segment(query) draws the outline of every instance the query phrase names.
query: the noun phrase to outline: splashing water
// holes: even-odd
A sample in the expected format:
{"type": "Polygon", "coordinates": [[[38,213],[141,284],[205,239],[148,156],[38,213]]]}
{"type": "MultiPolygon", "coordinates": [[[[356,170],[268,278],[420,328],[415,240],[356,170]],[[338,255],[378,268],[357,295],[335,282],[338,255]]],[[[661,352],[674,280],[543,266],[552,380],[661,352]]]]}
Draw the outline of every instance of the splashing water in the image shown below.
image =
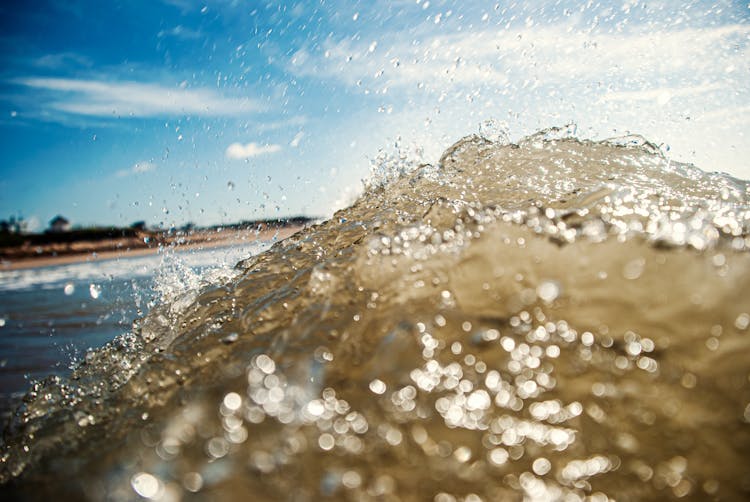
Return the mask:
{"type": "Polygon", "coordinates": [[[669,161],[646,140],[579,141],[567,127],[546,130],[513,144],[482,136],[466,137],[447,150],[436,166],[408,165],[404,158],[385,160],[393,167],[348,209],[238,264],[235,276],[187,287],[184,294],[155,307],[129,334],[88,355],[69,381],[52,380],[38,384],[26,397],[6,430],[1,474],[9,493],[75,499],[177,499],[195,494],[213,500],[278,499],[466,500],[744,499],[750,491],[750,384],[747,371],[750,317],[750,193],[746,182],[669,161]]]}

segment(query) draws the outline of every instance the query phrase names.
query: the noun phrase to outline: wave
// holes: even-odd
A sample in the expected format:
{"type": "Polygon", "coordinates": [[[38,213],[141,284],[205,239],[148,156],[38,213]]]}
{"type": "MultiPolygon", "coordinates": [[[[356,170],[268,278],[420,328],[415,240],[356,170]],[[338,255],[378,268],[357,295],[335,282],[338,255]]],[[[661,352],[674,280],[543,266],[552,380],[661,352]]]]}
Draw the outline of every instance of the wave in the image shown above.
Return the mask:
{"type": "Polygon", "coordinates": [[[658,147],[638,136],[597,142],[572,138],[570,128],[551,128],[511,144],[504,138],[466,137],[448,149],[436,165],[411,165],[399,156],[379,166],[379,177],[352,206],[236,265],[236,275],[192,288],[189,295],[154,308],[130,333],[89,354],[68,380],[52,379],[36,384],[5,429],[1,476],[9,493],[35,498],[47,495],[73,499],[179,498],[197,492],[211,499],[420,499],[451,500],[656,499],[674,497],[741,499],[749,495],[750,397],[746,358],[750,345],[750,211],[748,182],[671,161],[658,147]]]}
{"type": "Polygon", "coordinates": [[[188,267],[198,269],[225,267],[229,268],[242,257],[265,250],[270,246],[272,242],[262,242],[243,246],[223,247],[204,250],[192,250],[188,252],[182,252],[178,248],[166,248],[158,254],[145,256],[117,258],[68,264],[13,270],[0,270],[0,291],[11,291],[28,290],[36,288],[49,289],[62,289],[67,283],[76,282],[111,280],[125,278],[150,277],[171,261],[180,261],[188,267]]]}

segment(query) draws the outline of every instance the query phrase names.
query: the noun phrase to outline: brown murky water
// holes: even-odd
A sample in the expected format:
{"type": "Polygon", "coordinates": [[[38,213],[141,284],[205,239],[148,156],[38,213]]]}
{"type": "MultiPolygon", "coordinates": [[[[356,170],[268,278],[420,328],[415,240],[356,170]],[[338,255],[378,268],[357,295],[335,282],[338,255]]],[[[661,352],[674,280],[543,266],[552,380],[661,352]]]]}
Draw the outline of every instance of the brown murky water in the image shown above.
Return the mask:
{"type": "MultiPolygon", "coordinates": [[[[667,161],[650,143],[633,136],[616,142],[581,142],[553,128],[509,146],[469,136],[446,151],[438,166],[420,166],[404,175],[377,179],[352,207],[242,263],[235,278],[157,308],[128,335],[89,355],[70,381],[46,381],[30,393],[6,430],[1,474],[7,495],[31,499],[46,497],[99,500],[437,500],[746,500],[750,495],[750,193],[747,183],[667,161]]],[[[404,166],[383,166],[386,174],[404,166]]]]}

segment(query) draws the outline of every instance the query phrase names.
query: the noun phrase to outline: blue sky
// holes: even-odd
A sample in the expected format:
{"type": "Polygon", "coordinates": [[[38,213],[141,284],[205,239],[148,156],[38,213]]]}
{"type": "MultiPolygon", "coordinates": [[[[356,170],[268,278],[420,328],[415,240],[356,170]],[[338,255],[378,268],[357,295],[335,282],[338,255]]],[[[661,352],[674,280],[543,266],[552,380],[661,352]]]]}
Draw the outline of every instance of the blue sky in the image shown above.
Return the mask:
{"type": "Polygon", "coordinates": [[[266,2],[162,0],[107,2],[70,1],[3,2],[0,69],[0,218],[20,213],[40,230],[59,212],[77,224],[128,224],[141,219],[152,225],[208,224],[298,214],[327,215],[353,198],[379,152],[394,152],[396,142],[406,155],[434,162],[444,148],[490,119],[506,128],[513,139],[548,126],[576,122],[580,137],[603,138],[635,131],[668,146],[671,157],[750,179],[750,58],[746,52],[750,35],[750,10],[746,2],[573,2],[367,1],[266,2]]]}

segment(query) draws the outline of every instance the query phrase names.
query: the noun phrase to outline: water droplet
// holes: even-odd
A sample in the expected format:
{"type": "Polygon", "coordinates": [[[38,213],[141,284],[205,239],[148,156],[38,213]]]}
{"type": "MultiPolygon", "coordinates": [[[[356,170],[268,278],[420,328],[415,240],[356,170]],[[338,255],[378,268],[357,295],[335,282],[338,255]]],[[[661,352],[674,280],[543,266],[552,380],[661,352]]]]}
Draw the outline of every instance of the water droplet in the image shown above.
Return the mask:
{"type": "Polygon", "coordinates": [[[623,270],[623,275],[626,279],[631,280],[635,280],[639,278],[643,272],[645,265],[645,260],[641,258],[630,261],[626,264],[623,270]]]}
{"type": "Polygon", "coordinates": [[[217,459],[226,456],[229,451],[229,444],[227,440],[222,437],[214,437],[207,442],[206,448],[206,452],[213,458],[217,459]]]}
{"type": "Polygon", "coordinates": [[[73,294],[75,290],[75,288],[74,284],[70,283],[68,283],[64,286],[64,290],[63,290],[65,295],[69,296],[73,294]]]}
{"type": "Polygon", "coordinates": [[[537,294],[541,300],[546,303],[550,303],[557,299],[560,293],[560,288],[559,284],[555,281],[543,281],[537,288],[537,294]]]}
{"type": "Polygon", "coordinates": [[[358,472],[354,471],[348,471],[343,474],[342,479],[342,484],[346,487],[350,489],[356,488],[360,486],[362,481],[361,476],[358,472]]]}
{"type": "Polygon", "coordinates": [[[221,342],[225,344],[229,344],[233,343],[237,341],[239,337],[238,333],[231,333],[221,339],[221,342]]]}
{"type": "Polygon", "coordinates": [[[131,485],[135,492],[142,497],[152,499],[159,498],[160,492],[164,491],[161,481],[150,473],[140,472],[131,477],[131,485]]]}
{"type": "Polygon", "coordinates": [[[495,465],[502,465],[506,463],[509,457],[508,451],[503,448],[495,448],[490,451],[488,456],[491,463],[495,465]]]}
{"type": "Polygon", "coordinates": [[[226,394],[223,400],[223,405],[230,411],[235,411],[239,409],[242,404],[242,398],[239,394],[234,392],[229,392],[231,393],[226,394]]]}
{"type": "Polygon", "coordinates": [[[318,439],[318,443],[321,449],[328,451],[334,447],[335,443],[334,437],[328,433],[323,433],[318,439]]]}
{"type": "Polygon", "coordinates": [[[377,379],[370,381],[369,387],[372,392],[376,394],[383,394],[386,390],[386,384],[382,381],[378,379],[377,379]]]}
{"type": "Polygon", "coordinates": [[[101,295],[102,290],[100,285],[95,284],[90,284],[89,288],[89,292],[92,299],[98,299],[101,295]]]}
{"type": "Polygon", "coordinates": [[[532,468],[534,472],[538,475],[544,475],[548,473],[551,468],[551,464],[549,460],[545,458],[541,457],[536,459],[533,463],[532,468]]]}
{"type": "Polygon", "coordinates": [[[750,315],[747,313],[742,313],[735,319],[735,327],[739,330],[745,331],[750,325],[750,315]]]}
{"type": "Polygon", "coordinates": [[[471,457],[472,452],[469,448],[465,446],[461,446],[454,451],[454,458],[462,463],[467,462],[471,457]]]}
{"type": "Polygon", "coordinates": [[[203,485],[203,478],[199,473],[195,472],[190,472],[185,475],[183,479],[183,485],[185,488],[187,490],[194,493],[200,491],[203,485]]]}

